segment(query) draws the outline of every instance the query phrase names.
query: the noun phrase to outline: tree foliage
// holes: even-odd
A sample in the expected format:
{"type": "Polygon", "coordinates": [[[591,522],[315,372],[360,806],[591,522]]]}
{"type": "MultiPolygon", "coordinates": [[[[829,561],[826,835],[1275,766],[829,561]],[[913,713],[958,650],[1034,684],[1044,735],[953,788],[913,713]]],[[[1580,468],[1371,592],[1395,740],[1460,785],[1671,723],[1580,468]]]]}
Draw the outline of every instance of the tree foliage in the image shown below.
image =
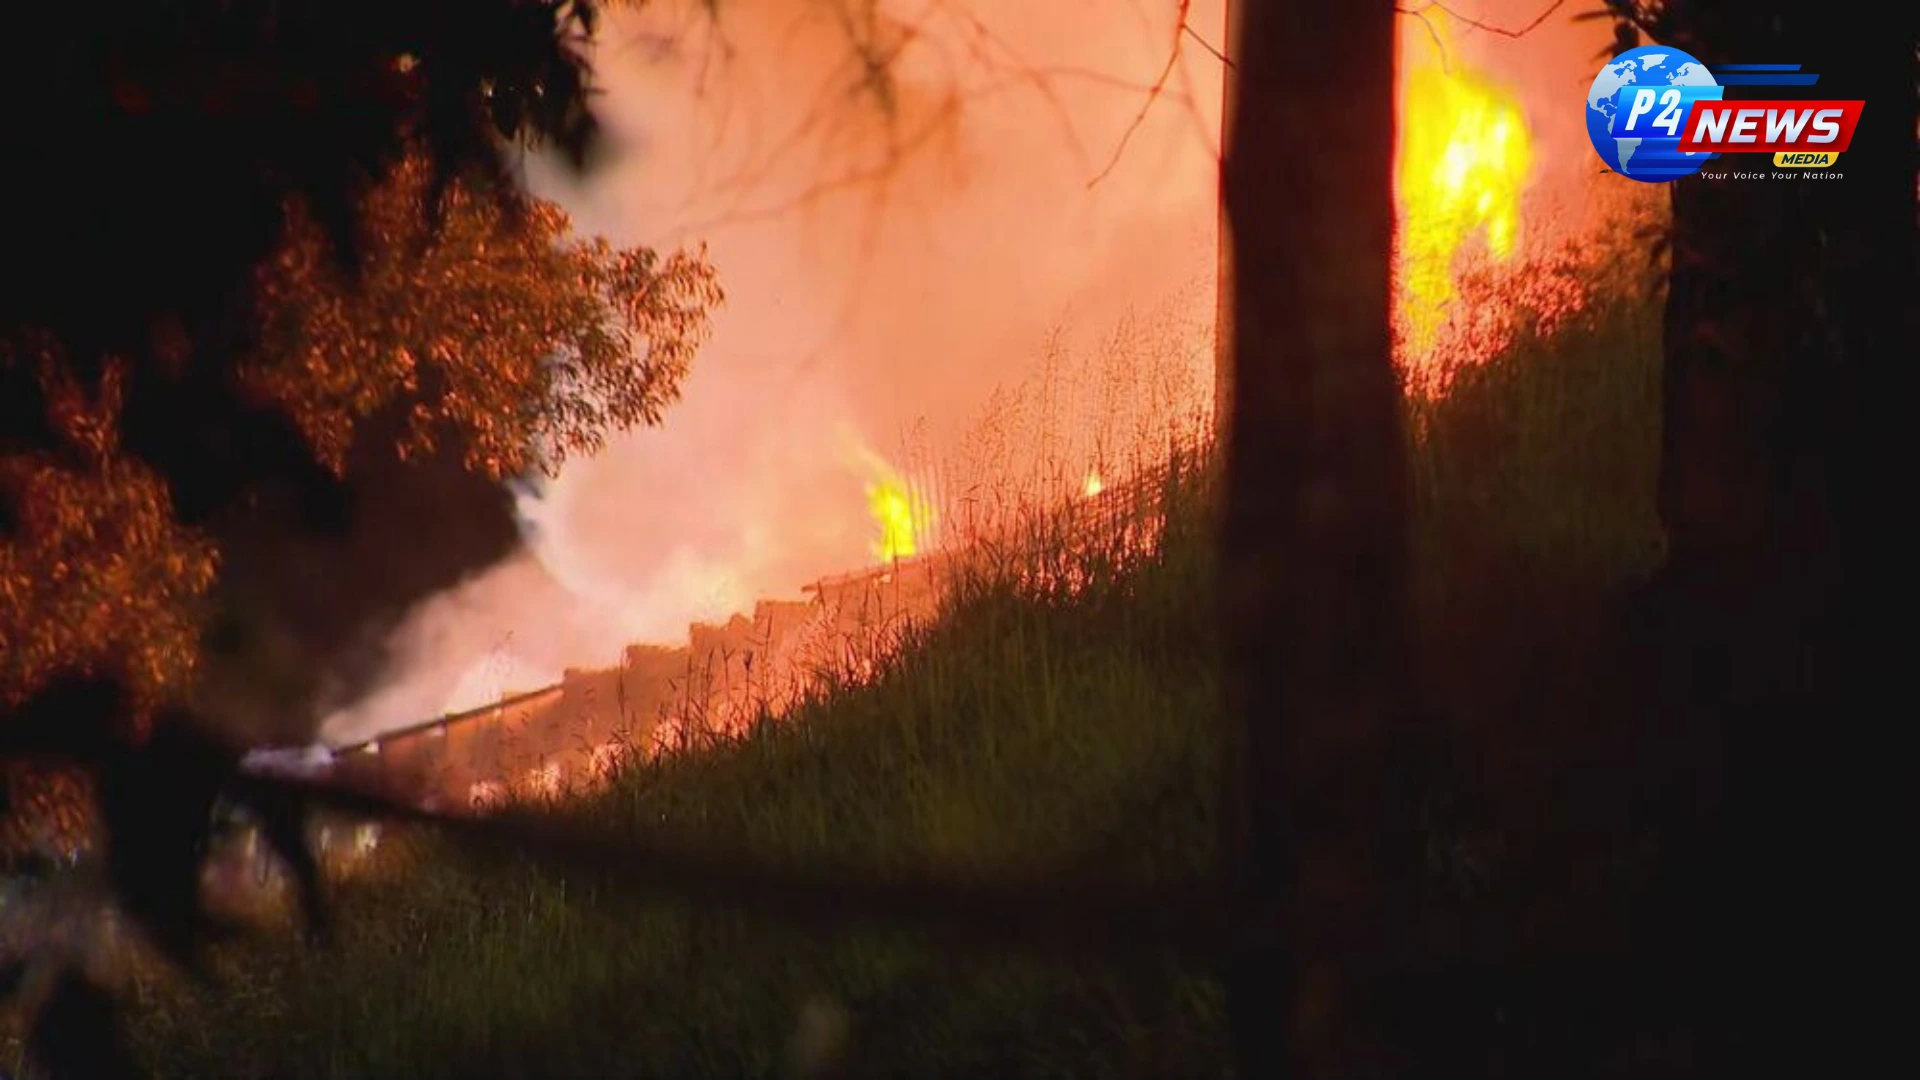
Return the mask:
{"type": "MultiPolygon", "coordinates": [[[[408,412],[396,449],[402,457],[457,446],[469,468],[495,478],[557,468],[566,457],[600,447],[609,431],[656,421],[674,397],[721,293],[710,267],[698,255],[616,248],[602,239],[572,239],[564,212],[544,202],[509,218],[498,202],[456,181],[434,219],[423,213],[432,175],[426,157],[407,158],[364,205],[363,265],[349,272],[302,202],[289,204],[287,243],[258,269],[258,333],[235,367],[238,387],[250,403],[287,414],[319,464],[340,475],[364,421],[400,406],[408,412]]],[[[197,602],[214,580],[218,550],[208,532],[175,519],[161,477],[123,452],[119,432],[127,364],[110,360],[94,388],[83,386],[57,344],[43,338],[38,353],[0,350],[0,364],[34,368],[63,442],[56,450],[0,456],[12,527],[0,540],[0,695],[17,702],[57,670],[111,671],[148,701],[184,686],[193,668],[197,602]]]]}
{"type": "MultiPolygon", "coordinates": [[[[319,647],[294,661],[309,670],[513,542],[502,481],[593,449],[614,429],[657,420],[674,397],[720,293],[705,259],[571,238],[565,214],[520,192],[509,167],[513,154],[545,143],[583,167],[595,136],[582,50],[597,7],[586,0],[101,0],[80,17],[41,4],[10,14],[0,93],[21,105],[10,133],[21,154],[0,179],[10,286],[0,296],[0,852],[15,869],[102,839],[105,883],[129,920],[189,971],[213,929],[198,888],[219,801],[245,806],[296,877],[317,928],[319,880],[302,824],[316,795],[241,775],[238,749],[205,712],[210,676],[254,657],[219,643],[232,635],[319,647]],[[444,507],[465,508],[423,531],[412,526],[444,507]],[[386,553],[404,556],[402,568],[367,563],[386,553]]],[[[0,950],[0,998],[23,995],[35,1065],[54,1077],[121,1074],[98,1050],[118,1044],[111,1000],[57,943],[22,941],[0,950]]]]}
{"type": "MultiPolygon", "coordinates": [[[[117,432],[124,365],[109,365],[95,394],[89,396],[44,354],[37,359],[68,443],[58,450],[0,456],[0,498],[4,498],[11,527],[0,538],[0,704],[17,704],[59,669],[115,672],[148,704],[169,687],[180,686],[192,668],[195,602],[213,582],[215,551],[202,533],[173,519],[164,482],[148,467],[121,454],[117,432]]],[[[21,362],[0,352],[0,363],[21,362]]]]}
{"type": "Polygon", "coordinates": [[[566,214],[551,203],[539,202],[510,222],[498,202],[458,184],[449,191],[433,228],[420,211],[432,180],[427,160],[409,157],[363,207],[368,260],[356,276],[343,272],[324,233],[302,206],[290,212],[290,242],[260,272],[261,345],[240,369],[244,386],[288,411],[322,463],[343,472],[357,423],[406,398],[411,416],[398,449],[405,455],[429,451],[448,438],[463,449],[467,466],[497,478],[538,470],[551,474],[566,457],[599,449],[608,431],[659,421],[706,330],[708,310],[722,298],[710,267],[696,255],[615,248],[603,239],[572,239],[566,214]]]}
{"type": "MultiPolygon", "coordinates": [[[[370,264],[397,265],[362,208],[387,205],[390,235],[405,196],[378,197],[393,170],[427,203],[411,232],[425,236],[446,206],[493,206],[495,219],[533,218],[516,243],[530,251],[558,234],[552,212],[527,208],[504,166],[502,151],[547,143],[584,162],[595,132],[581,47],[593,25],[595,4],[546,0],[348,0],[342,2],[101,0],[77,20],[70,11],[37,4],[10,14],[0,93],[20,104],[10,133],[20,155],[0,183],[11,283],[0,300],[0,715],[18,708],[55,668],[114,673],[144,700],[181,685],[191,665],[193,610],[219,566],[204,525],[269,485],[293,486],[310,507],[340,501],[340,477],[324,465],[356,409],[397,391],[376,372],[349,379],[354,409],[327,406],[341,379],[279,352],[259,331],[288,328],[258,301],[276,253],[331,252],[334,296],[370,264]]],[[[529,396],[506,423],[481,413],[504,402],[474,398],[471,378],[423,388],[426,407],[456,418],[438,436],[493,429],[484,450],[505,473],[528,455],[509,452],[542,408],[529,396]]],[[[590,248],[571,257],[605,272],[576,291],[633,304],[644,281],[691,282],[680,265],[590,248]]],[[[605,323],[609,339],[633,325],[667,325],[675,292],[605,323]]],[[[667,391],[684,354],[671,345],[647,356],[637,376],[667,391]]],[[[567,394],[552,395],[564,417],[552,431],[578,435],[598,419],[567,394]]],[[[530,283],[568,258],[557,254],[515,277],[500,263],[500,282],[530,283]]],[[[311,337],[342,360],[357,361],[315,321],[311,337]]],[[[628,393],[603,418],[648,417],[628,393]]],[[[547,386],[523,377],[514,387],[528,395],[547,386]]],[[[438,305],[456,299],[446,292],[417,298],[438,305]]],[[[441,342],[392,342],[425,352],[441,342]]],[[[519,361],[539,365],[548,349],[519,361]]]]}
{"type": "Polygon", "coordinates": [[[99,0],[79,19],[68,9],[35,4],[8,15],[9,63],[0,67],[0,93],[21,104],[9,133],[23,157],[4,182],[12,228],[7,260],[29,270],[0,299],[0,333],[36,325],[66,342],[77,362],[108,353],[150,354],[156,329],[172,323],[214,363],[248,297],[252,268],[280,244],[286,197],[298,195],[350,256],[361,200],[413,146],[424,146],[437,191],[464,177],[500,200],[516,199],[500,150],[545,142],[583,161],[595,134],[581,49],[594,26],[597,4],[573,0],[99,0]]]}
{"type": "MultiPolygon", "coordinates": [[[[0,181],[13,283],[0,298],[0,799],[5,848],[66,846],[91,829],[75,805],[94,800],[114,837],[173,800],[163,775],[124,756],[185,714],[238,574],[255,590],[285,583],[234,557],[233,521],[271,537],[367,533],[365,476],[399,457],[463,463],[482,486],[593,450],[611,430],[657,420],[673,398],[720,293],[705,260],[569,237],[565,214],[520,192],[509,167],[513,154],[546,144],[583,167],[596,137],[582,52],[597,10],[585,0],[102,1],[82,19],[39,5],[11,15],[0,92],[23,103],[12,133],[23,157],[0,181]]],[[[438,586],[438,578],[388,574],[330,615],[376,633],[382,619],[438,586]]],[[[186,866],[198,857],[192,843],[147,855],[186,866]]],[[[491,539],[454,557],[483,558],[499,544],[491,539]]]]}

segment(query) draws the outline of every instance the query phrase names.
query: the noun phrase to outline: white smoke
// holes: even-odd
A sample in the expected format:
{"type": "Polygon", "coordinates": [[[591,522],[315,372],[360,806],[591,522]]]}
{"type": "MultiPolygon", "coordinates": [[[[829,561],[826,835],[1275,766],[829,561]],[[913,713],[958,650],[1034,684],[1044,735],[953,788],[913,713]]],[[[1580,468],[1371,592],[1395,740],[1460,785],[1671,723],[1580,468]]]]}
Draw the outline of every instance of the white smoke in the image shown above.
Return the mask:
{"type": "MultiPolygon", "coordinates": [[[[611,665],[629,641],[683,642],[689,620],[717,618],[871,560],[864,474],[848,438],[894,461],[905,431],[925,419],[938,453],[998,385],[1018,381],[1036,359],[1047,330],[1065,319],[1086,344],[1132,308],[1152,307],[1214,263],[1220,62],[1175,26],[1176,5],[1113,0],[1051,5],[1005,0],[864,4],[856,0],[722,3],[717,25],[698,13],[706,4],[656,2],[608,20],[592,55],[618,157],[581,186],[541,159],[527,162],[530,186],[569,209],[577,228],[625,244],[706,244],[730,298],[663,426],[627,433],[521,502],[530,551],[422,605],[398,633],[399,673],[377,695],[329,719],[322,734],[343,741],[558,679],[564,668],[611,665]],[[889,83],[860,83],[856,60],[865,46],[888,54],[889,83]],[[1177,42],[1182,54],[1156,96],[1148,92],[1177,42]],[[873,7],[875,19],[839,19],[873,7]]],[[[1222,0],[1193,3],[1188,23],[1203,40],[1219,42],[1222,0]]]]}

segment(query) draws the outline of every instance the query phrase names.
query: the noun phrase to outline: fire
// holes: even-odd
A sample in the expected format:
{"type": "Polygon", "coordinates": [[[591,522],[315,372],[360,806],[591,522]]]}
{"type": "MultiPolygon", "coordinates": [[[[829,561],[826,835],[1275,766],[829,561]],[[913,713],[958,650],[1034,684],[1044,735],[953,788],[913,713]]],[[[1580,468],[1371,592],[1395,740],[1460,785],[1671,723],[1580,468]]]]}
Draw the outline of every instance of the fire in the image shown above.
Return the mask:
{"type": "Polygon", "coordinates": [[[1097,470],[1090,470],[1086,476],[1082,486],[1082,497],[1091,498],[1097,496],[1104,490],[1104,481],[1097,470]]]}
{"type": "Polygon", "coordinates": [[[871,551],[881,563],[889,563],[919,554],[930,543],[934,521],[931,504],[920,486],[904,478],[898,470],[850,428],[842,431],[841,444],[847,463],[855,473],[866,476],[865,491],[869,513],[879,533],[871,543],[871,551]]]}
{"type": "Polygon", "coordinates": [[[611,742],[594,747],[590,754],[589,768],[593,776],[603,780],[611,777],[617,772],[625,757],[625,748],[621,743],[611,742]]]}
{"type": "Polygon", "coordinates": [[[552,762],[547,762],[527,772],[525,779],[527,788],[538,796],[551,799],[560,795],[563,776],[559,764],[552,762]]]}
{"type": "Polygon", "coordinates": [[[1498,262],[1512,256],[1519,236],[1521,195],[1530,175],[1533,158],[1531,138],[1522,110],[1514,94],[1463,68],[1459,56],[1449,51],[1450,72],[1438,59],[1412,63],[1403,49],[1396,193],[1399,204],[1400,305],[1409,333],[1408,345],[1416,354],[1432,348],[1455,290],[1455,261],[1475,238],[1484,237],[1486,252],[1498,262]]]}
{"type": "Polygon", "coordinates": [[[889,475],[867,485],[868,505],[880,534],[873,545],[874,554],[884,563],[916,555],[931,517],[926,503],[906,483],[895,476],[889,475]]]}

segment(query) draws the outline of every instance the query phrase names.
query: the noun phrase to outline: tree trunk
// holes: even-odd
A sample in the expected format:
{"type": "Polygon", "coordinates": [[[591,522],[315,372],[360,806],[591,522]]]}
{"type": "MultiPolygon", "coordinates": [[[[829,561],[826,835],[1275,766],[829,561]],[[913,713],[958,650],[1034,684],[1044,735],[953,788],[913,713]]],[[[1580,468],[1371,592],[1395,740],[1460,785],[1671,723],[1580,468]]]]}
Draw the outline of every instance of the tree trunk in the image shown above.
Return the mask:
{"type": "MultiPolygon", "coordinates": [[[[1232,235],[1224,191],[1219,210],[1217,249],[1214,429],[1224,443],[1232,408],[1234,375],[1233,352],[1233,284],[1232,235]]],[[[1222,76],[1221,153],[1224,161],[1227,143],[1233,126],[1237,93],[1236,69],[1240,52],[1240,0],[1225,0],[1224,21],[1221,49],[1223,55],[1222,76]]]]}
{"type": "MultiPolygon", "coordinates": [[[[1911,661],[1894,652],[1911,556],[1892,517],[1899,500],[1877,479],[1880,470],[1911,456],[1899,441],[1910,421],[1915,340],[1915,27],[1910,7],[1696,2],[1674,10],[1671,40],[1707,63],[1799,62],[1820,76],[1818,88],[1733,88],[1727,97],[1866,100],[1852,148],[1835,164],[1843,179],[1737,179],[1686,178],[1673,184],[1673,267],[1667,304],[1660,508],[1670,547],[1654,628],[1662,655],[1646,742],[1671,760],[1657,819],[1666,835],[1649,985],[1667,991],[1671,1023],[1694,1030],[1712,1068],[1736,1068],[1750,1054],[1788,1071],[1857,1074],[1840,1062],[1871,1044],[1863,1034],[1898,1030],[1872,1018],[1872,997],[1835,991],[1898,976],[1891,932],[1900,919],[1890,864],[1910,847],[1908,781],[1897,776],[1888,704],[1911,694],[1898,677],[1911,661]]],[[[1773,171],[1767,155],[1729,155],[1706,169],[1773,171]]]]}
{"type": "Polygon", "coordinates": [[[1377,991],[1396,936],[1406,929],[1403,840],[1410,832],[1396,806],[1387,761],[1405,707],[1405,464],[1389,330],[1394,102],[1394,13],[1391,5],[1241,0],[1236,104],[1222,173],[1232,243],[1234,371],[1222,544],[1224,629],[1229,643],[1228,708],[1240,726],[1239,814],[1232,823],[1247,942],[1229,976],[1232,1015],[1244,1076],[1383,1076],[1402,1070],[1377,991]]]}

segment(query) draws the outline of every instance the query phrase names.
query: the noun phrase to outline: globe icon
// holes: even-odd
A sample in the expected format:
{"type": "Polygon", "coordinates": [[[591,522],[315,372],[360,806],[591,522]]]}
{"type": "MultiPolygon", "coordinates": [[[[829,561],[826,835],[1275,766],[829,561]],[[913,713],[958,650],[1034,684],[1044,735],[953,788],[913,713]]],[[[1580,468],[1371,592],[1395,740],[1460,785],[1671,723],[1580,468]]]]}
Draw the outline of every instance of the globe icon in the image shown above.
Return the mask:
{"type": "Polygon", "coordinates": [[[1639,182],[1662,183],[1693,174],[1717,153],[1680,151],[1680,125],[1694,100],[1720,98],[1721,88],[1707,67],[1689,54],[1667,46],[1649,45],[1626,51],[1603,67],[1592,82],[1586,100],[1586,128],[1595,151],[1611,171],[1639,182]],[[1620,91],[1641,88],[1657,88],[1661,94],[1645,103],[1660,107],[1632,117],[1632,132],[1620,130],[1616,124],[1620,91]]]}

